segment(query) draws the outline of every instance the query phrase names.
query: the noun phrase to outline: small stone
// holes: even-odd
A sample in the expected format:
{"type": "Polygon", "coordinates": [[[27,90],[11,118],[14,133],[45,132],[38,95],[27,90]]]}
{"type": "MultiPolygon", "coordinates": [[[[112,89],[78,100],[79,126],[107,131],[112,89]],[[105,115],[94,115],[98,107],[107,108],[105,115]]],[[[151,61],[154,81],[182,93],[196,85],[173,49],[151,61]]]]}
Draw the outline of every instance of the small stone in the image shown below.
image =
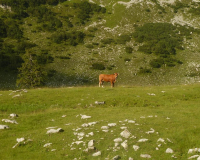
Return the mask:
{"type": "Polygon", "coordinates": [[[42,147],[50,147],[52,143],[47,143],[42,147]]]}
{"type": "Polygon", "coordinates": [[[0,125],[0,129],[8,129],[9,127],[10,126],[4,125],[0,125]]]}
{"type": "Polygon", "coordinates": [[[104,130],[108,130],[110,128],[107,126],[102,126],[101,129],[104,130]]]}
{"type": "Polygon", "coordinates": [[[21,138],[17,138],[17,142],[19,143],[24,141],[26,139],[23,137],[21,138]]]}
{"type": "Polygon", "coordinates": [[[116,126],[116,123],[109,123],[108,126],[111,127],[116,126]]]}
{"type": "Polygon", "coordinates": [[[14,113],[10,114],[10,116],[11,118],[18,117],[18,115],[14,113]]]}
{"type": "Polygon", "coordinates": [[[121,146],[125,149],[129,148],[128,147],[127,140],[125,140],[122,144],[121,142],[121,146]]]}
{"type": "Polygon", "coordinates": [[[52,129],[48,130],[46,134],[55,133],[61,132],[65,131],[61,128],[57,128],[59,129],[52,129]]]}
{"type": "Polygon", "coordinates": [[[115,158],[114,156],[112,160],[118,160],[122,158],[118,155],[115,156],[115,158]]]}
{"type": "Polygon", "coordinates": [[[16,120],[3,119],[2,120],[2,121],[7,123],[18,124],[16,120]]]}
{"type": "Polygon", "coordinates": [[[125,138],[129,138],[131,135],[131,134],[126,128],[124,131],[120,133],[121,136],[125,138]]]}
{"type": "Polygon", "coordinates": [[[81,119],[87,119],[91,118],[91,116],[83,115],[81,115],[81,119]]]}
{"type": "Polygon", "coordinates": [[[133,145],[133,148],[136,152],[139,148],[139,146],[135,145],[133,145]]]}
{"type": "Polygon", "coordinates": [[[173,150],[171,148],[167,148],[166,153],[173,153],[173,150]]]}
{"type": "Polygon", "coordinates": [[[138,140],[138,142],[145,142],[149,140],[147,139],[142,139],[138,140]]]}
{"type": "Polygon", "coordinates": [[[141,154],[140,157],[144,158],[148,158],[148,159],[152,157],[148,154],[141,154]]]}
{"type": "Polygon", "coordinates": [[[116,143],[118,143],[122,142],[122,139],[121,138],[118,138],[114,139],[115,144],[116,143]]]}
{"type": "Polygon", "coordinates": [[[99,151],[93,154],[91,155],[94,156],[100,156],[101,155],[101,151],[99,151]]]}
{"type": "Polygon", "coordinates": [[[94,142],[94,140],[90,140],[88,143],[88,147],[93,147],[94,145],[95,140],[94,142]]]}

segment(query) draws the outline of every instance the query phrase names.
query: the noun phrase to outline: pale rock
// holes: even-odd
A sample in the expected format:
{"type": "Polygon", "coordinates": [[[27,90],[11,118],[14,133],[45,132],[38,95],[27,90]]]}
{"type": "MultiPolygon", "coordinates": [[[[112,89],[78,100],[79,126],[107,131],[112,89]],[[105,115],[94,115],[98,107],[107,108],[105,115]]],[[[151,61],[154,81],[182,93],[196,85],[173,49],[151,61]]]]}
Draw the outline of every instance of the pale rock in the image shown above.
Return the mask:
{"type": "Polygon", "coordinates": [[[131,135],[131,134],[126,128],[124,131],[120,133],[121,136],[125,138],[129,138],[131,135]]]}
{"type": "Polygon", "coordinates": [[[132,120],[128,120],[128,123],[134,123],[136,122],[132,120]]]}
{"type": "Polygon", "coordinates": [[[18,138],[16,139],[18,143],[22,142],[26,139],[23,137],[22,138],[18,138]]]}
{"type": "Polygon", "coordinates": [[[84,142],[82,141],[75,141],[77,142],[73,142],[78,145],[84,142]]]}
{"type": "Polygon", "coordinates": [[[11,118],[18,117],[18,115],[14,113],[10,114],[10,116],[11,118]]]}
{"type": "Polygon", "coordinates": [[[130,156],[128,160],[135,160],[131,157],[130,156]]]}
{"type": "Polygon", "coordinates": [[[125,149],[129,148],[128,147],[127,140],[125,140],[122,144],[121,142],[121,146],[125,149]]]}
{"type": "Polygon", "coordinates": [[[97,152],[92,154],[92,156],[100,156],[101,155],[101,151],[99,151],[97,152]]]}
{"type": "Polygon", "coordinates": [[[200,156],[200,155],[194,155],[188,158],[189,159],[199,158],[200,156]]]}
{"type": "Polygon", "coordinates": [[[94,134],[95,133],[91,132],[87,134],[90,136],[93,136],[94,134]]]}
{"type": "Polygon", "coordinates": [[[91,116],[83,115],[81,115],[81,119],[87,119],[91,118],[91,116]]]}
{"type": "Polygon", "coordinates": [[[91,126],[97,124],[99,122],[89,122],[88,125],[91,126]]]}
{"type": "Polygon", "coordinates": [[[152,157],[148,154],[141,154],[140,157],[144,158],[148,158],[148,159],[152,157]]]}
{"type": "Polygon", "coordinates": [[[110,130],[101,130],[104,132],[108,132],[110,130]]]}
{"type": "Polygon", "coordinates": [[[115,147],[118,147],[119,145],[119,143],[115,143],[115,147]]]}
{"type": "Polygon", "coordinates": [[[55,133],[61,132],[65,131],[61,128],[57,128],[59,129],[52,129],[48,130],[46,134],[55,133]]]}
{"type": "Polygon", "coordinates": [[[145,132],[148,134],[151,134],[155,132],[156,131],[152,128],[151,127],[150,131],[145,132]]]}
{"type": "Polygon", "coordinates": [[[16,120],[3,119],[2,118],[2,122],[10,123],[14,124],[18,124],[16,120]]]}
{"type": "Polygon", "coordinates": [[[88,127],[90,125],[86,123],[85,123],[80,126],[84,127],[88,127]]]}
{"type": "Polygon", "coordinates": [[[55,149],[50,150],[53,152],[57,150],[55,149]]]}
{"type": "Polygon", "coordinates": [[[135,150],[136,152],[139,148],[139,146],[135,145],[133,145],[134,152],[135,150]]]}
{"type": "Polygon", "coordinates": [[[118,160],[122,158],[118,155],[116,155],[116,156],[111,159],[114,160],[118,160]]]}
{"type": "Polygon", "coordinates": [[[195,148],[193,149],[189,149],[188,153],[200,152],[200,148],[195,148]]]}
{"type": "Polygon", "coordinates": [[[166,153],[173,153],[173,150],[171,148],[167,148],[166,151],[166,153]]]}
{"type": "Polygon", "coordinates": [[[113,140],[115,141],[113,142],[118,143],[122,142],[122,138],[117,138],[113,140]]]}
{"type": "Polygon", "coordinates": [[[124,126],[122,127],[119,128],[123,130],[127,129],[128,128],[124,126]]]}
{"type": "Polygon", "coordinates": [[[62,115],[63,118],[67,116],[66,115],[62,115]]]}
{"type": "Polygon", "coordinates": [[[47,143],[42,147],[50,147],[52,143],[47,143]]]}
{"type": "Polygon", "coordinates": [[[102,126],[101,129],[104,130],[108,130],[110,128],[107,126],[102,126]]]}
{"type": "Polygon", "coordinates": [[[160,138],[156,141],[159,142],[165,143],[164,142],[166,141],[164,139],[160,138]]]}
{"type": "Polygon", "coordinates": [[[77,134],[77,136],[82,137],[86,134],[83,132],[81,132],[77,134]]]}
{"type": "Polygon", "coordinates": [[[94,142],[94,140],[90,140],[88,143],[88,147],[93,147],[94,145],[95,140],[94,142]]]}
{"type": "Polygon", "coordinates": [[[4,125],[0,125],[0,129],[8,129],[9,127],[10,126],[4,125]]]}
{"type": "Polygon", "coordinates": [[[139,139],[138,142],[144,142],[148,141],[148,139],[144,139],[146,138],[142,139],[139,139]]]}
{"type": "Polygon", "coordinates": [[[109,123],[108,125],[109,127],[113,127],[116,126],[116,123],[109,123]]]}

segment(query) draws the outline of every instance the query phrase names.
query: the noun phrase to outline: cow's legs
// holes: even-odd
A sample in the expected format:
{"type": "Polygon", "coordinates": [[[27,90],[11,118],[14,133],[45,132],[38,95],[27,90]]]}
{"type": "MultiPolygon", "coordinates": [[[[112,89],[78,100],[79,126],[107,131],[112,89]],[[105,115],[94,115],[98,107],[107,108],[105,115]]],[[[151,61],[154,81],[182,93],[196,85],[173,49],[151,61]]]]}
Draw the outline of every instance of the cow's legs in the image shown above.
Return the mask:
{"type": "Polygon", "coordinates": [[[103,81],[99,81],[99,87],[101,87],[101,84],[103,88],[103,81]]]}
{"type": "Polygon", "coordinates": [[[114,87],[114,82],[111,81],[111,87],[114,87]]]}

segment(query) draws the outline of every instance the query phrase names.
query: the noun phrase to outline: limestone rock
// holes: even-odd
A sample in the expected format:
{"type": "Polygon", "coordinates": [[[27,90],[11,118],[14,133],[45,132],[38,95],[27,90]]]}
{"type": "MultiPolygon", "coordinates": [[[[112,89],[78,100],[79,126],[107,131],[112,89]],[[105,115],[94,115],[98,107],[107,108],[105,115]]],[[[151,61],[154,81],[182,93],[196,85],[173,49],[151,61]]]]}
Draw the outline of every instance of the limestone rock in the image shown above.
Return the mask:
{"type": "Polygon", "coordinates": [[[3,119],[1,120],[4,122],[9,123],[18,124],[16,120],[3,119]]]}
{"type": "Polygon", "coordinates": [[[118,160],[122,158],[118,155],[115,156],[115,158],[114,156],[112,160],[118,160]]]}
{"type": "Polygon", "coordinates": [[[0,125],[0,129],[8,129],[9,127],[10,126],[4,125],[0,125]]]}
{"type": "Polygon", "coordinates": [[[42,147],[50,147],[52,143],[47,143],[42,147]]]}
{"type": "Polygon", "coordinates": [[[92,156],[100,156],[101,155],[101,151],[99,151],[97,152],[92,154],[92,156]]]}
{"type": "Polygon", "coordinates": [[[46,134],[56,133],[65,131],[61,128],[57,128],[59,129],[49,129],[46,134]]]}
{"type": "Polygon", "coordinates": [[[121,142],[121,146],[125,149],[129,149],[128,148],[127,140],[126,140],[122,143],[121,142]]]}
{"type": "Polygon", "coordinates": [[[124,131],[120,133],[121,136],[125,138],[129,138],[131,135],[131,134],[126,128],[124,131]]]}
{"type": "Polygon", "coordinates": [[[166,151],[166,153],[173,153],[173,150],[171,148],[167,148],[166,151]]]}
{"type": "Polygon", "coordinates": [[[148,154],[141,154],[140,157],[144,158],[148,158],[148,159],[152,157],[148,154]]]}
{"type": "Polygon", "coordinates": [[[136,152],[139,148],[139,146],[135,145],[133,145],[133,148],[136,152]]]}
{"type": "Polygon", "coordinates": [[[148,141],[148,139],[144,139],[146,138],[138,140],[138,142],[144,142],[148,141]]]}
{"type": "Polygon", "coordinates": [[[83,115],[81,115],[81,119],[87,119],[91,118],[91,116],[83,115]]]}
{"type": "Polygon", "coordinates": [[[88,143],[88,147],[93,147],[94,145],[95,140],[94,142],[94,140],[90,140],[88,143]]]}
{"type": "Polygon", "coordinates": [[[10,116],[11,118],[18,117],[18,115],[14,113],[10,114],[10,116]]]}
{"type": "Polygon", "coordinates": [[[118,138],[114,139],[115,144],[116,143],[118,143],[122,142],[122,139],[121,138],[118,138]]]}

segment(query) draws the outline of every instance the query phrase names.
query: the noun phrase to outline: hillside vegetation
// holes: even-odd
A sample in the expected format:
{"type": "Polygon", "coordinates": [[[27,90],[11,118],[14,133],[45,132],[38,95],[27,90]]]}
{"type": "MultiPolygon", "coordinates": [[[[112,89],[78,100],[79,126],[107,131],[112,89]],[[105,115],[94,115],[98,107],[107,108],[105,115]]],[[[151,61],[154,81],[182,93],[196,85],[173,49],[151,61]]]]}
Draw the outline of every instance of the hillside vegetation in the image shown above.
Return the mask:
{"type": "Polygon", "coordinates": [[[40,1],[26,0],[0,0],[0,73],[1,77],[0,84],[0,88],[31,87],[43,85],[50,87],[84,85],[94,85],[98,84],[98,75],[101,73],[107,73],[111,74],[115,72],[121,73],[118,80],[118,85],[152,85],[193,83],[199,81],[200,72],[199,71],[200,50],[199,46],[199,14],[200,6],[199,2],[192,0],[184,0],[180,1],[176,0],[140,0],[130,0],[115,1],[107,0],[103,1],[93,0],[88,1],[68,0],[44,0],[40,1]],[[31,78],[27,73],[32,74],[40,79],[31,78]],[[34,72],[30,69],[33,64],[35,68],[34,72]],[[21,85],[27,83],[32,85],[21,85]],[[25,67],[26,63],[30,67],[25,67]]]}

